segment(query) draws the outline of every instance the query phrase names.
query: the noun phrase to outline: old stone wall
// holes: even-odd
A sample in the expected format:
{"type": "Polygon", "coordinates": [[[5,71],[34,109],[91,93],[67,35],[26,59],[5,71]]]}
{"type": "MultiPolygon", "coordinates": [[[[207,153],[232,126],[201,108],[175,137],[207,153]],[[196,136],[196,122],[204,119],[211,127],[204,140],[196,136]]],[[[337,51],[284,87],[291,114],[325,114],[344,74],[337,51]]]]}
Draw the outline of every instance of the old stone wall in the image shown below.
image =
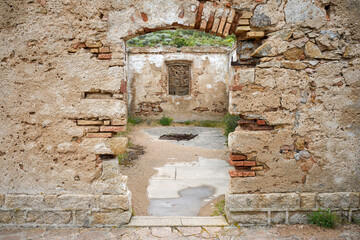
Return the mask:
{"type": "Polygon", "coordinates": [[[359,168],[359,94],[359,51],[358,38],[353,33],[356,28],[344,28],[343,19],[338,14],[342,4],[326,2],[295,1],[279,2],[268,0],[266,5],[260,5],[256,7],[248,24],[240,27],[238,37],[238,61],[233,64],[233,80],[231,78],[229,111],[241,117],[237,130],[229,135],[229,149],[232,154],[229,161],[235,168],[229,172],[231,178],[226,202],[229,220],[244,223],[286,223],[307,222],[306,214],[319,208],[330,208],[349,221],[359,218],[359,168]],[[266,40],[252,39],[248,36],[253,29],[269,31],[266,40]],[[256,63],[251,66],[247,63],[256,63]]]}
{"type": "Polygon", "coordinates": [[[128,65],[128,83],[129,94],[128,96],[131,113],[149,118],[161,118],[163,115],[171,117],[176,121],[199,120],[219,120],[227,113],[228,107],[228,85],[230,61],[229,58],[229,50],[225,48],[215,47],[182,47],[179,52],[176,48],[132,48],[129,50],[128,65]],[[189,90],[189,93],[184,95],[170,95],[170,82],[171,74],[168,69],[168,64],[181,64],[189,66],[189,86],[184,88],[189,90]]]}
{"type": "Polygon", "coordinates": [[[43,0],[11,1],[7,0],[0,3],[0,31],[1,35],[0,62],[1,77],[0,88],[1,123],[0,140],[0,225],[18,224],[22,226],[49,225],[53,222],[69,226],[104,226],[118,225],[129,221],[131,209],[130,195],[126,186],[127,177],[119,173],[116,161],[105,159],[123,151],[127,143],[126,139],[114,137],[117,132],[125,130],[127,111],[126,77],[128,60],[125,53],[125,40],[152,31],[180,28],[196,29],[224,37],[234,32],[238,37],[237,57],[232,64],[229,111],[242,116],[244,121],[230,137],[229,147],[233,155],[246,156],[246,161],[255,161],[255,166],[239,166],[232,173],[227,200],[228,217],[231,221],[250,222],[246,215],[267,214],[268,219],[279,211],[279,216],[292,223],[301,222],[290,216],[308,199],[315,199],[315,205],[346,212],[351,216],[358,216],[359,202],[359,109],[358,105],[359,71],[359,2],[350,0],[298,0],[194,1],[159,0],[131,1],[105,0],[86,1],[82,0],[43,0]],[[273,199],[282,205],[275,205],[265,199],[273,199]],[[309,198],[303,198],[305,193],[311,194],[309,198]],[[247,178],[239,177],[245,175],[256,176],[247,178]],[[284,202],[276,199],[291,199],[284,202]]]}

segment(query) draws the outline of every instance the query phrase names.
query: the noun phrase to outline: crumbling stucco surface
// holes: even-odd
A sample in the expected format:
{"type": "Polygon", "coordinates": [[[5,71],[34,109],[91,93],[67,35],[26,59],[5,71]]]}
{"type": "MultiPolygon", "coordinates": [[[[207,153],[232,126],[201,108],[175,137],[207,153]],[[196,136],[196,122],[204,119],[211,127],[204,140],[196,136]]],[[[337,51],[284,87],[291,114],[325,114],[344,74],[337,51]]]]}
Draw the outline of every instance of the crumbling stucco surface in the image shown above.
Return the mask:
{"type": "MultiPolygon", "coordinates": [[[[1,123],[0,138],[0,225],[45,226],[55,224],[62,226],[111,226],[123,224],[131,218],[131,196],[126,187],[127,178],[119,173],[116,162],[99,158],[99,155],[114,153],[105,143],[106,139],[125,129],[127,112],[127,95],[125,90],[128,60],[125,55],[125,40],[150,31],[173,28],[208,28],[206,21],[198,11],[201,4],[196,0],[175,1],[61,0],[43,0],[11,1],[7,0],[0,3],[0,29],[1,33],[0,64],[1,77],[0,88],[1,123]],[[68,208],[81,199],[79,205],[68,208]]],[[[297,223],[304,220],[304,212],[321,207],[347,211],[349,220],[359,216],[359,74],[360,65],[358,1],[323,0],[247,1],[207,1],[204,13],[217,10],[215,22],[223,28],[213,33],[221,35],[233,25],[225,20],[233,8],[241,12],[241,23],[248,26],[239,29],[239,42],[243,38],[256,39],[261,46],[251,54],[260,63],[242,75],[242,66],[234,66],[231,81],[242,86],[230,92],[229,109],[232,114],[253,115],[275,128],[270,131],[249,132],[239,128],[230,136],[229,147],[235,153],[254,151],[264,168],[253,178],[232,178],[227,199],[228,218],[232,221],[247,223],[255,219],[255,223],[264,223],[266,214],[279,214],[279,222],[297,223]],[[243,208],[242,201],[254,203],[250,208],[243,208]],[[275,199],[290,199],[284,203],[275,199]],[[261,200],[263,204],[255,206],[255,202],[261,200]],[[259,143],[248,142],[247,138],[259,143]],[[261,40],[266,34],[267,40],[261,40]]]]}
{"type": "Polygon", "coordinates": [[[178,52],[176,48],[132,48],[129,50],[128,67],[128,86],[129,92],[128,96],[130,108],[132,114],[150,118],[161,118],[163,115],[171,117],[176,121],[199,120],[220,120],[227,113],[228,103],[228,78],[230,61],[229,56],[229,50],[225,48],[211,47],[199,47],[195,48],[183,47],[178,52]],[[167,67],[168,63],[182,63],[190,66],[190,79],[189,94],[181,96],[169,94],[169,73],[167,67]]]}

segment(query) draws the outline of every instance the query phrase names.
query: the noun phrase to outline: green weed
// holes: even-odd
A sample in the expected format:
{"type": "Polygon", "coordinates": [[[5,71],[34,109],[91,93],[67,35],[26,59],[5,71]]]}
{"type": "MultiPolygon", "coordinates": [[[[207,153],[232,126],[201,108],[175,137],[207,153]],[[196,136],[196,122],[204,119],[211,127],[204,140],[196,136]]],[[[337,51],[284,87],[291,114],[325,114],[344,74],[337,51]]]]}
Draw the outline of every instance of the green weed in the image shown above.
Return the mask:
{"type": "Polygon", "coordinates": [[[159,121],[159,123],[163,126],[168,126],[172,123],[173,119],[169,117],[163,116],[159,121]]]}
{"type": "Polygon", "coordinates": [[[219,201],[215,204],[215,209],[211,215],[212,216],[225,216],[225,201],[224,199],[219,201]]]}
{"type": "Polygon", "coordinates": [[[329,210],[323,210],[319,208],[318,210],[308,215],[308,222],[312,224],[315,224],[322,227],[327,228],[335,228],[335,224],[337,219],[336,215],[329,210]]]}
{"type": "Polygon", "coordinates": [[[128,123],[135,125],[138,124],[142,123],[143,120],[141,119],[143,118],[130,116],[128,118],[128,123]]]}
{"type": "Polygon", "coordinates": [[[237,123],[240,119],[241,118],[237,115],[230,115],[230,113],[226,113],[228,114],[224,117],[223,121],[225,125],[225,130],[224,134],[227,138],[229,134],[229,133],[233,132],[238,125],[238,123],[237,123]]]}

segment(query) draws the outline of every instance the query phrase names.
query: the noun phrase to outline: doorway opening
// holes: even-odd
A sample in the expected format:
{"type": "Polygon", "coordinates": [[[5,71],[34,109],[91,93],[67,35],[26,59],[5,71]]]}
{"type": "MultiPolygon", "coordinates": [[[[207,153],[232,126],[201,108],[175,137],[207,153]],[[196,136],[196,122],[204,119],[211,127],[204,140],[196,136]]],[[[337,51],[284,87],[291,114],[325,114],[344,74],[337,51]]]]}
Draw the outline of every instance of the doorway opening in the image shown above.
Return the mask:
{"type": "Polygon", "coordinates": [[[129,116],[133,119],[139,119],[140,124],[129,124],[132,132],[128,136],[132,145],[144,147],[144,154],[130,164],[120,165],[121,172],[129,177],[128,185],[132,195],[132,202],[135,215],[168,216],[210,216],[214,214],[217,203],[224,203],[224,194],[227,188],[229,177],[228,172],[231,168],[227,162],[228,156],[225,137],[222,129],[211,127],[200,127],[195,125],[202,122],[220,122],[227,113],[228,105],[228,90],[230,75],[231,56],[236,50],[234,44],[236,40],[232,35],[225,39],[200,32],[189,30],[165,30],[140,36],[127,41],[127,95],[129,116]],[[158,120],[162,117],[172,118],[173,123],[167,127],[158,125],[158,120]]]}

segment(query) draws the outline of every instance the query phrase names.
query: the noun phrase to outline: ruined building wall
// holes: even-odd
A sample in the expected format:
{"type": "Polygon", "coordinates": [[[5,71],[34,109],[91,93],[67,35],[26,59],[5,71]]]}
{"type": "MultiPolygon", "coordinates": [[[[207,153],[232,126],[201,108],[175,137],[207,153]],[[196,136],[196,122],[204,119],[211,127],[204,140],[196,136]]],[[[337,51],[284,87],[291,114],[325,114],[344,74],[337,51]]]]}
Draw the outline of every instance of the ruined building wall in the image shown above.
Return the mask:
{"type": "Polygon", "coordinates": [[[0,140],[0,226],[20,225],[29,226],[45,226],[53,224],[68,226],[116,226],[129,221],[131,213],[131,195],[126,186],[127,178],[119,173],[116,161],[106,160],[105,156],[121,153],[126,145],[127,139],[113,137],[116,133],[125,129],[127,113],[126,74],[127,60],[124,49],[124,41],[147,32],[173,28],[194,28],[224,37],[233,31],[237,34],[239,42],[250,41],[249,45],[238,44],[238,58],[233,65],[230,92],[229,111],[247,118],[230,137],[229,146],[239,170],[233,171],[226,200],[228,220],[244,223],[304,222],[304,213],[322,207],[341,211],[349,218],[359,218],[359,109],[358,105],[359,71],[359,27],[358,1],[323,0],[213,1],[200,2],[193,0],[178,1],[174,0],[130,1],[106,0],[85,1],[81,0],[30,0],[25,1],[1,1],[0,6],[1,15],[0,24],[1,37],[0,62],[1,75],[0,90],[1,121],[0,140]],[[249,160],[244,167],[244,156],[249,160]],[[244,175],[256,177],[243,178],[244,175]]]}
{"type": "Polygon", "coordinates": [[[176,121],[199,120],[220,120],[227,113],[228,107],[228,91],[229,67],[230,63],[229,56],[229,50],[225,48],[215,47],[182,47],[179,52],[175,47],[168,47],[166,48],[132,48],[129,50],[128,67],[128,86],[129,91],[128,100],[132,114],[150,118],[160,118],[164,115],[172,118],[176,121]],[[189,85],[183,88],[189,90],[188,94],[182,95],[175,94],[175,95],[170,94],[170,79],[168,67],[169,64],[182,64],[189,67],[189,85]]]}
{"type": "MultiPolygon", "coordinates": [[[[319,208],[331,209],[347,221],[358,221],[360,216],[359,209],[360,171],[359,152],[359,88],[360,78],[358,26],[351,28],[353,21],[358,22],[358,17],[346,20],[342,15],[345,6],[334,1],[293,1],[267,1],[266,5],[258,5],[252,14],[248,25],[244,24],[239,30],[238,39],[238,61],[232,69],[234,76],[230,93],[229,111],[233,114],[240,115],[241,119],[235,132],[229,134],[230,163],[236,168],[230,173],[231,177],[226,200],[229,221],[245,223],[306,223],[308,213],[319,208]],[[263,30],[271,30],[266,40],[250,39],[251,31],[258,32],[263,30]],[[260,61],[256,65],[249,67],[240,64],[251,60],[260,61]]],[[[347,8],[360,7],[355,3],[346,2],[347,8]]]]}

